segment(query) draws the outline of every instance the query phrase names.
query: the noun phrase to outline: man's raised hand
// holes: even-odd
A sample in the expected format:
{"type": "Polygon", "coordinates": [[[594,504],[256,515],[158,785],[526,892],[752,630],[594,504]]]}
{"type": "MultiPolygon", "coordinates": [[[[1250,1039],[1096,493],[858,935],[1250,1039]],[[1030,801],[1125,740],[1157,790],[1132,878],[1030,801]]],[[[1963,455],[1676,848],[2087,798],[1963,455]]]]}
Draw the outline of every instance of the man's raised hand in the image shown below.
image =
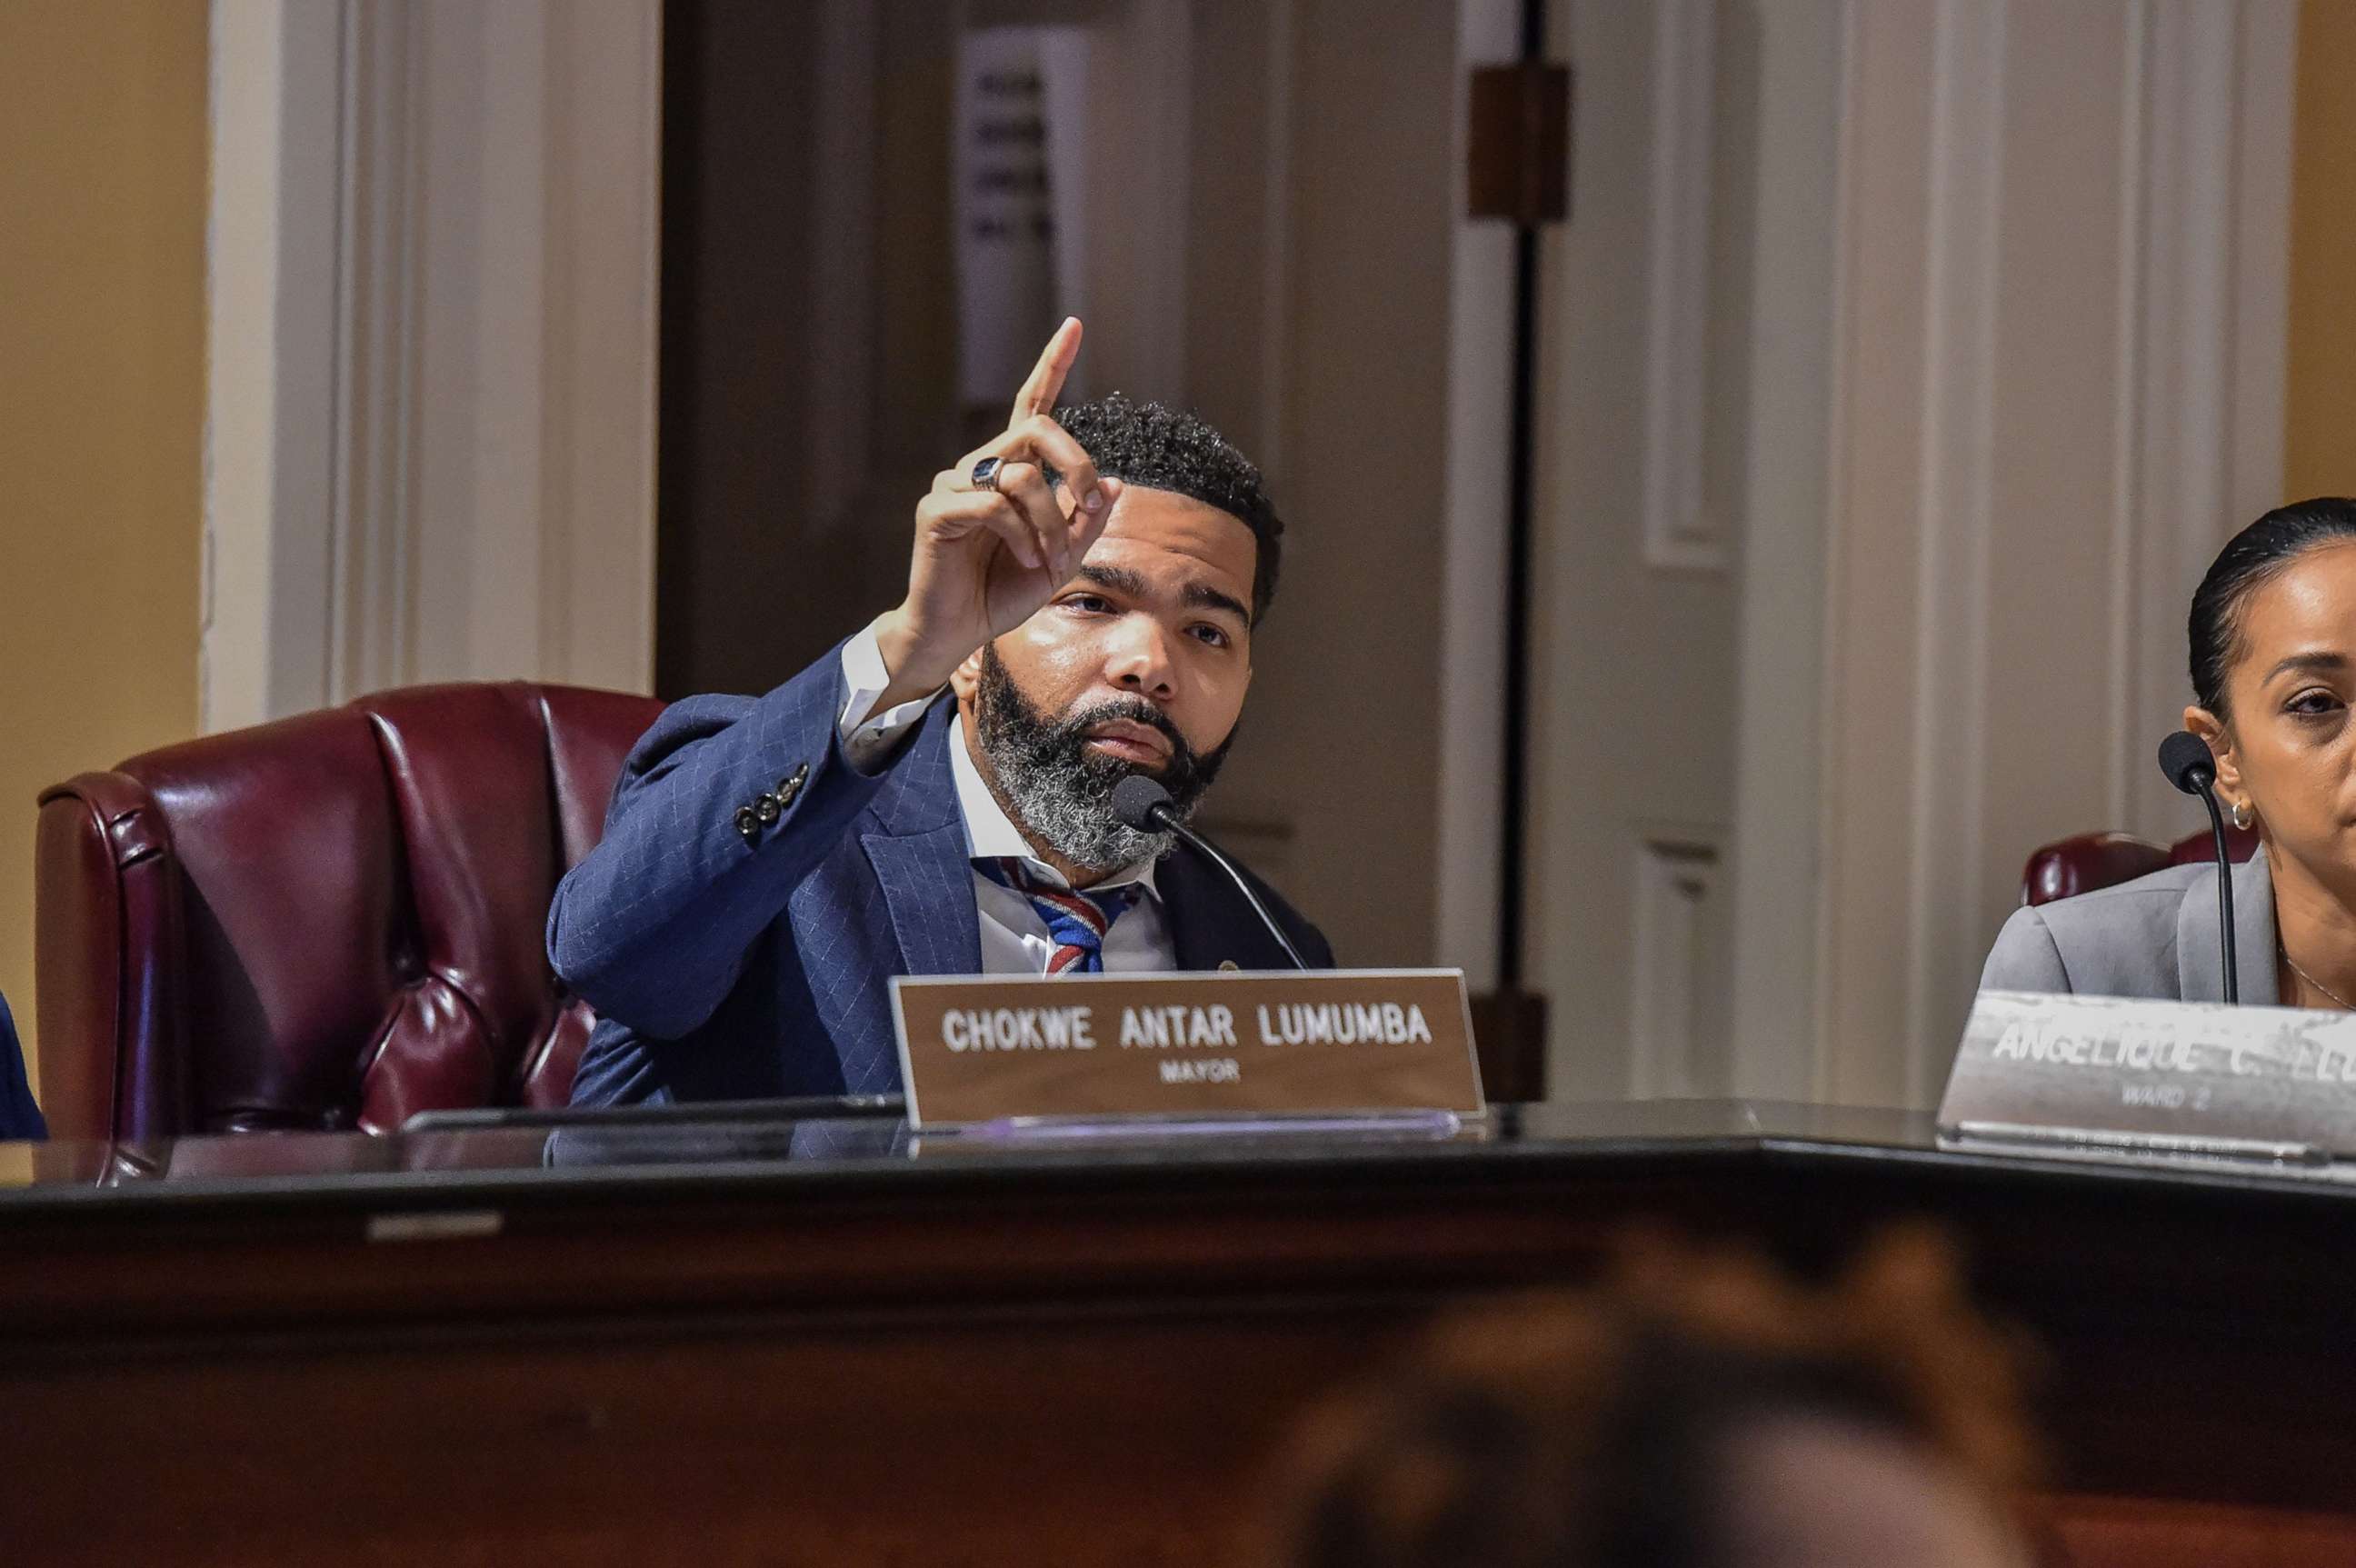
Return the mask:
{"type": "Polygon", "coordinates": [[[978,647],[1025,622],[1069,581],[1101,532],[1120,490],[1120,480],[1099,478],[1088,455],[1050,415],[1081,346],[1082,323],[1068,317],[1054,334],[1014,401],[1007,431],[937,476],[931,491],[917,506],[907,599],[876,628],[892,687],[876,704],[880,710],[936,690],[978,647]],[[987,484],[976,485],[976,469],[986,459],[997,459],[987,484]]]}

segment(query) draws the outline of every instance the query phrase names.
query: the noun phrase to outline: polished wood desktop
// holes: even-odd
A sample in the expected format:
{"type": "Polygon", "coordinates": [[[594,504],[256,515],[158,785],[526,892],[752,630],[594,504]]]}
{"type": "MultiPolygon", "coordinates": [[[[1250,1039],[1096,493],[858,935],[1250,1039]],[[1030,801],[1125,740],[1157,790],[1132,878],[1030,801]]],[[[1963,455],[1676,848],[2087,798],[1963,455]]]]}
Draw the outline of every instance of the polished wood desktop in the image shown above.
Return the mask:
{"type": "Polygon", "coordinates": [[[1442,1303],[1591,1276],[1615,1234],[1638,1222],[1751,1239],[1804,1269],[1833,1262],[1888,1220],[1935,1219],[1962,1244],[1982,1302],[2040,1347],[2041,1407],[2059,1463],[2044,1509],[2055,1562],[2146,1564],[2356,1562],[2356,1189],[2327,1175],[1974,1155],[1935,1148],[1925,1118],[1762,1103],[1510,1107],[1473,1135],[959,1142],[915,1138],[892,1116],[721,1122],[620,1121],[386,1137],[302,1134],[0,1148],[0,1537],[22,1563],[1215,1563],[1247,1561],[1270,1454],[1307,1398],[1356,1374],[1442,1303]]]}

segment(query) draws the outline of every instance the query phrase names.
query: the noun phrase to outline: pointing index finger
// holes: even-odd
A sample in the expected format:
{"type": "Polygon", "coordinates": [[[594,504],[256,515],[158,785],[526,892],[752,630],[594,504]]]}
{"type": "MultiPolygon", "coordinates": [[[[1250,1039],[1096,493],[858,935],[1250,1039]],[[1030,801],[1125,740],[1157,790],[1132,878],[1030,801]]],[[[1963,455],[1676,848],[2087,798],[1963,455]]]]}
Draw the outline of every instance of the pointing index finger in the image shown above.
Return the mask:
{"type": "Polygon", "coordinates": [[[1083,332],[1078,317],[1066,317],[1052,335],[1040,358],[1013,402],[1009,428],[1033,415],[1046,413],[1054,408],[1072,365],[1076,362],[1083,332]]]}

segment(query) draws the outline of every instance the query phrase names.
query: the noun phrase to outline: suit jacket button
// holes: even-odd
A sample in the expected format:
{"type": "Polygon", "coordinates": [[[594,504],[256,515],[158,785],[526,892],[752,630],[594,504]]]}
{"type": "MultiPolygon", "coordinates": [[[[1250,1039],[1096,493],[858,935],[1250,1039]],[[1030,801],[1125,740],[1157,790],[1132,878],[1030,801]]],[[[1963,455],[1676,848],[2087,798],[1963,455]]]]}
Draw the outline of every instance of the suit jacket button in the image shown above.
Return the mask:
{"type": "Polygon", "coordinates": [[[741,835],[748,842],[757,840],[762,823],[753,806],[739,807],[734,816],[734,825],[741,835]]]}
{"type": "Polygon", "coordinates": [[[809,771],[809,766],[806,762],[798,765],[790,778],[792,783],[798,786],[806,780],[809,771]]]}
{"type": "Polygon", "coordinates": [[[781,780],[776,790],[777,797],[785,803],[790,804],[798,795],[802,784],[801,777],[798,775],[781,780]]]}
{"type": "Polygon", "coordinates": [[[764,825],[776,823],[783,814],[783,803],[776,795],[764,793],[756,797],[753,804],[759,822],[764,825]]]}

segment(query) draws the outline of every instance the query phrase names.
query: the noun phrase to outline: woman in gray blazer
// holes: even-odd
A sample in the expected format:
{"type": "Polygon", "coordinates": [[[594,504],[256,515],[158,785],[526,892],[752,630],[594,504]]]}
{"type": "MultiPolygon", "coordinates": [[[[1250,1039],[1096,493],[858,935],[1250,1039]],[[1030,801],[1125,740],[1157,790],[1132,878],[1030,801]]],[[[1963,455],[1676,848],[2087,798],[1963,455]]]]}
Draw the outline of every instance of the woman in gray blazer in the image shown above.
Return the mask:
{"type": "MultiPolygon", "coordinates": [[[[2356,501],[2322,498],[2269,511],[2226,544],[2194,595],[2189,621],[2190,673],[2197,702],[2184,711],[2184,725],[2207,742],[2216,762],[2216,791],[2238,827],[2257,829],[2263,848],[2234,877],[2238,984],[2243,1002],[2356,1011],[2356,501]]],[[[2015,912],[2000,932],[1984,969],[1984,988],[2221,1001],[2216,866],[2175,866],[2120,886],[2015,912]]]]}

